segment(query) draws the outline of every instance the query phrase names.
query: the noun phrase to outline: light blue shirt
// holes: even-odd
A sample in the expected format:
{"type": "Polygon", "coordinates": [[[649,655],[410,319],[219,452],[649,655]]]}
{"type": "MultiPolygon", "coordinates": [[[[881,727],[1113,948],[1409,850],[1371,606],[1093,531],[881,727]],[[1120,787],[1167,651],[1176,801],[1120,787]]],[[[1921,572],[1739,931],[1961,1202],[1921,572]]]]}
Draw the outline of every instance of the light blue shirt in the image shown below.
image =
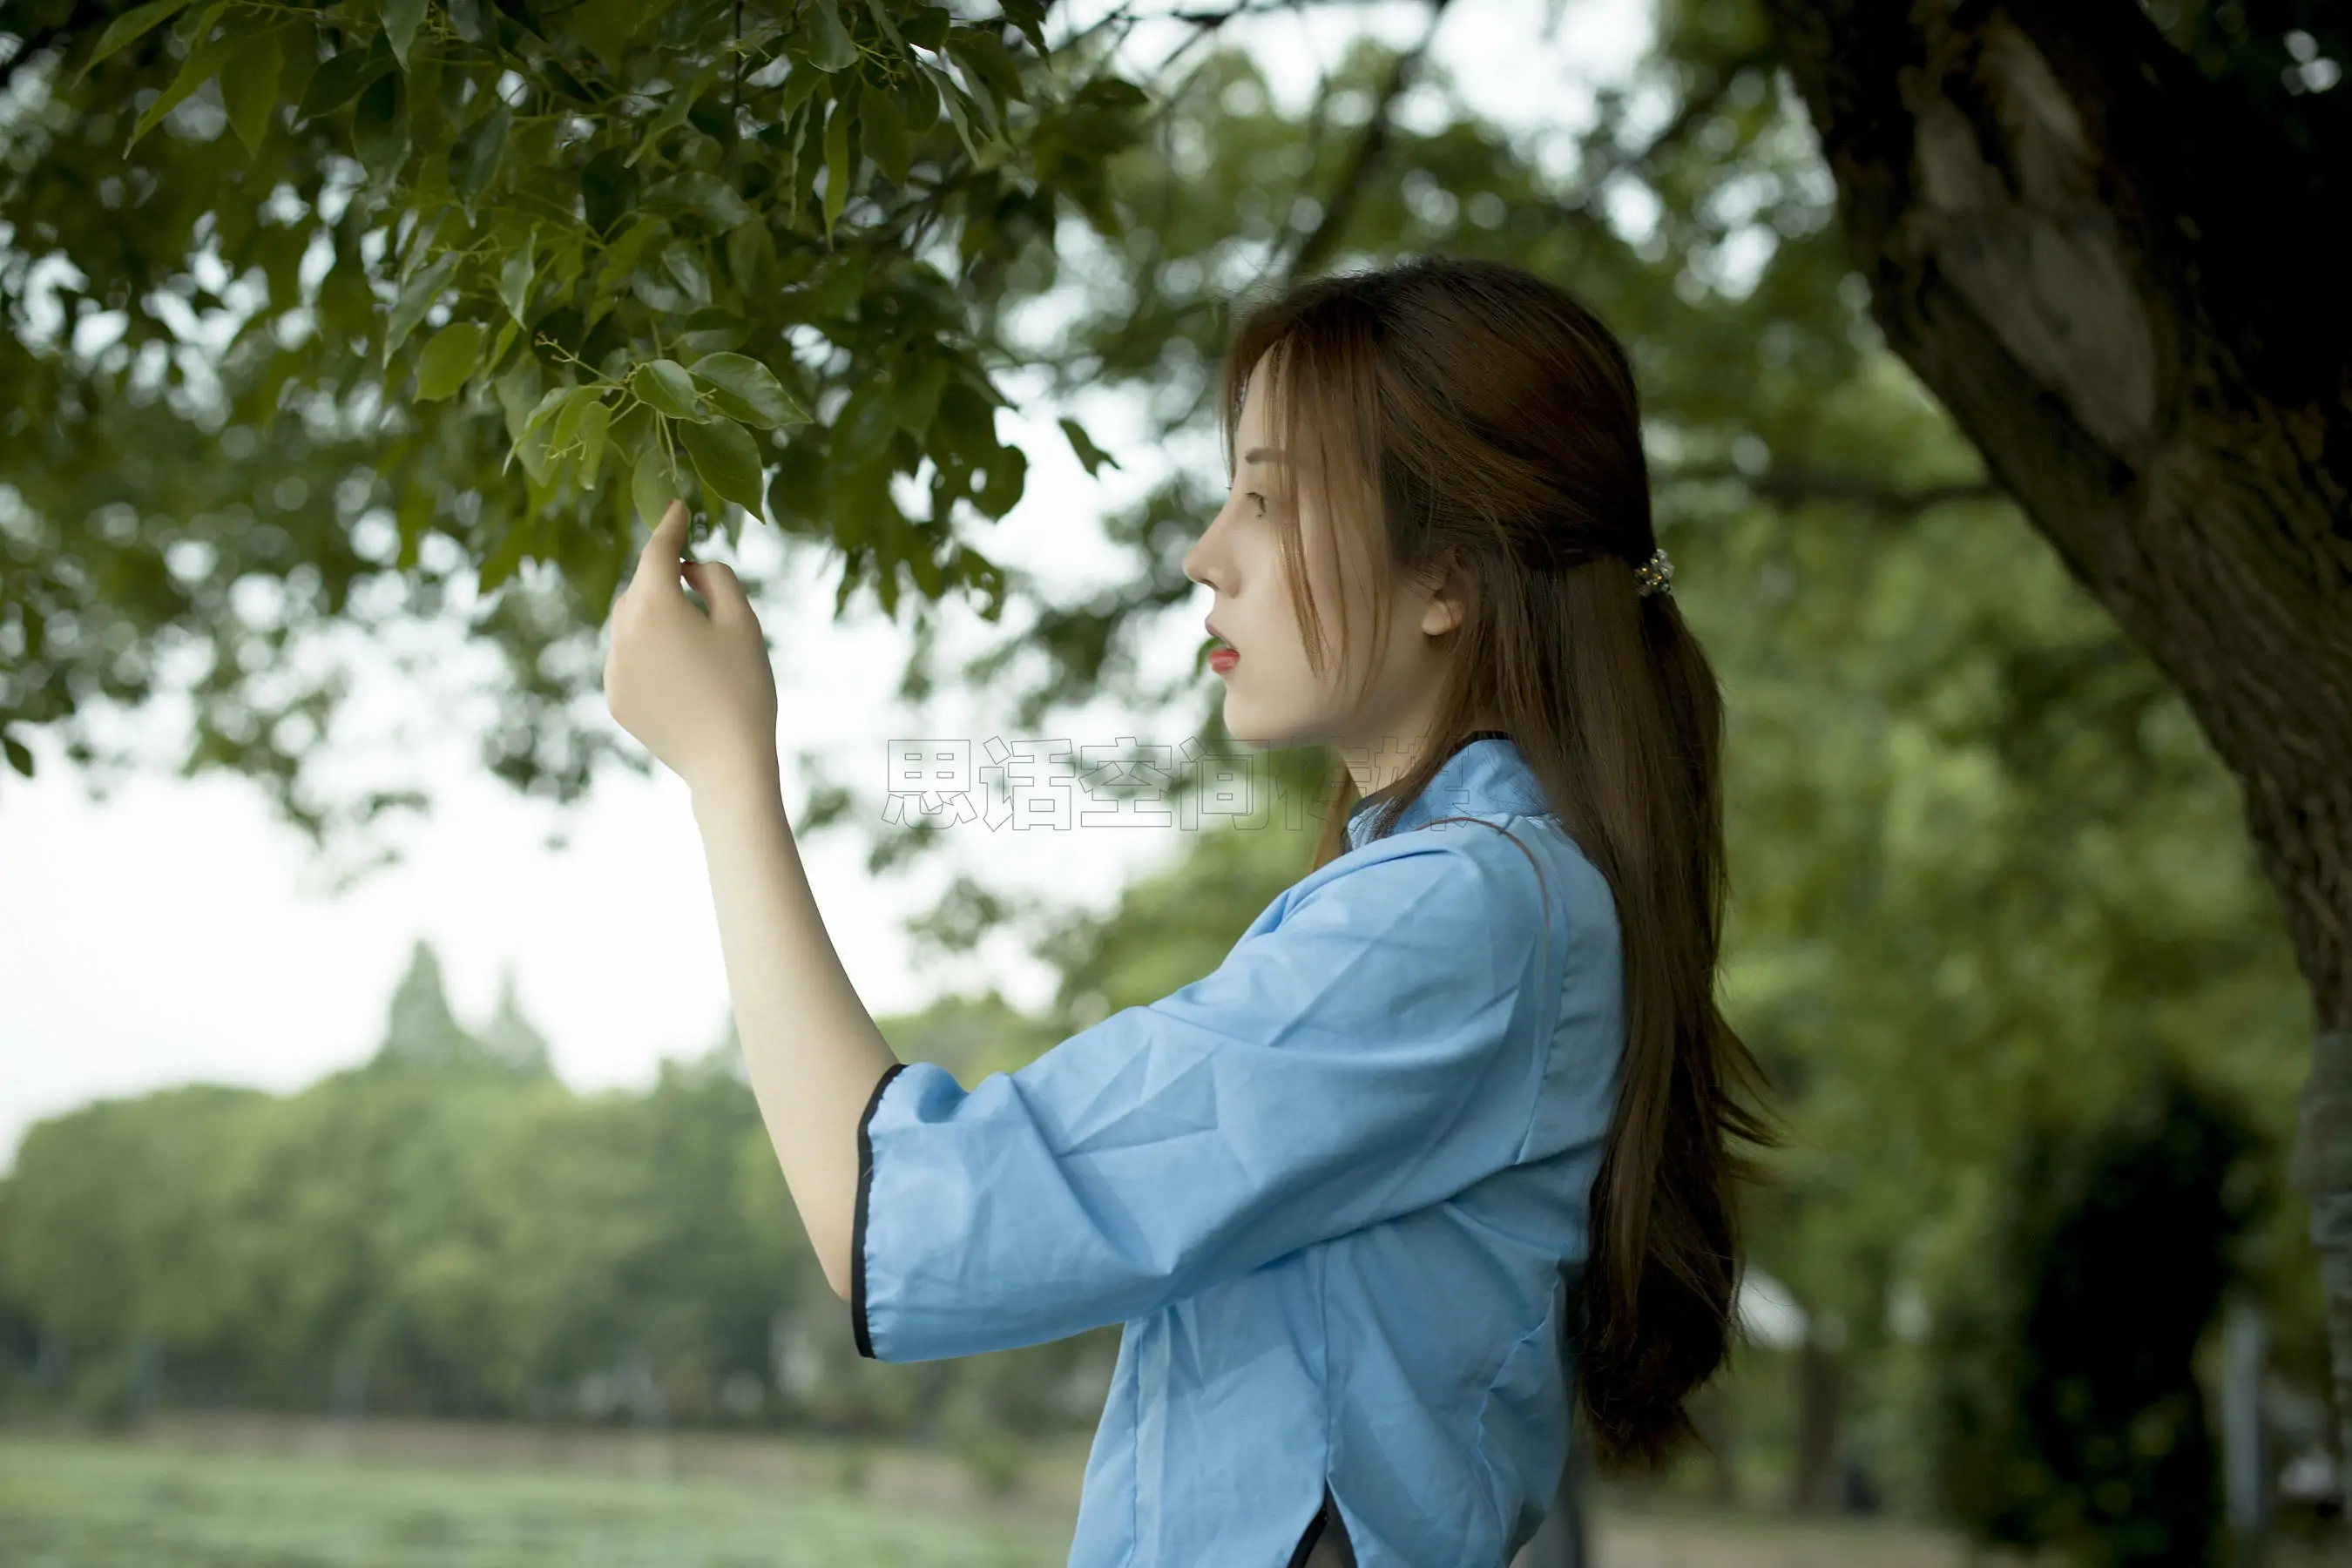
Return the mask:
{"type": "Polygon", "coordinates": [[[1588,1256],[1587,1207],[1612,1107],[1625,1024],[1616,914],[1606,881],[1556,822],[1515,742],[1498,736],[1458,747],[1385,838],[1369,839],[1370,808],[1350,816],[1348,851],[1290,887],[1253,921],[1215,972],[1150,1005],[1128,1007],[968,1092],[941,1067],[916,1061],[888,1069],[861,1121],[850,1310],[860,1352],[887,1362],[920,1361],[1034,1344],[1120,1322],[1120,1351],[1086,1473],[1069,1568],[1285,1568],[1330,1489],[1360,1568],[1502,1568],[1541,1523],[1568,1453],[1572,1370],[1568,1298],[1588,1256]]]}

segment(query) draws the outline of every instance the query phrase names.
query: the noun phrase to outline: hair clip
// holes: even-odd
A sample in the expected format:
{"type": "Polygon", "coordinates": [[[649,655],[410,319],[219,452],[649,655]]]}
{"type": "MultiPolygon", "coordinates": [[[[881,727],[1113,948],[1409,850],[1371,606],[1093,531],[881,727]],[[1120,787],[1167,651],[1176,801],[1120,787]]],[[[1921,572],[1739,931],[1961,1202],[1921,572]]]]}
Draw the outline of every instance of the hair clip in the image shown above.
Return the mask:
{"type": "Polygon", "coordinates": [[[1674,569],[1665,549],[1658,547],[1649,560],[1635,569],[1637,583],[1637,596],[1647,597],[1661,592],[1670,594],[1674,569]]]}

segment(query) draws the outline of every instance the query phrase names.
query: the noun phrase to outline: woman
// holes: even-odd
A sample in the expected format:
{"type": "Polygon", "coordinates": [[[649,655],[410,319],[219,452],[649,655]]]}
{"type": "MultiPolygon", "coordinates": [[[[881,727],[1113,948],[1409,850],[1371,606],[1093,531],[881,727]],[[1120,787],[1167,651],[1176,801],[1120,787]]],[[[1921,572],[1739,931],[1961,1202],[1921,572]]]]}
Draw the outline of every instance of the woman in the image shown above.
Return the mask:
{"type": "Polygon", "coordinates": [[[844,977],[803,879],[776,786],[774,694],[757,621],[726,567],[681,562],[683,507],[664,518],[615,616],[606,688],[614,716],[688,781],[705,838],[740,1036],[778,1157],[863,1354],[905,1362],[1025,1345],[1120,1322],[1121,1352],[1087,1470],[1072,1568],[1500,1568],[1537,1531],[1567,1458],[1572,1405],[1603,1467],[1654,1464],[1692,1436],[1685,1402],[1724,1361],[1738,1273],[1734,1192],[1764,1127],[1734,1096],[1761,1079],[1712,996],[1723,899],[1717,685],[1668,592],[1670,568],[1654,539],[1635,394],[1625,353],[1602,323],[1557,288],[1506,264],[1433,258],[1306,283],[1244,316],[1223,369],[1229,496],[1185,562],[1210,590],[1227,728],[1246,744],[1331,746],[1347,763],[1312,868],[1255,919],[1216,972],[1147,1006],[1129,1007],[969,1092],[936,1064],[898,1062],[844,977]],[[707,623],[676,586],[680,573],[709,599],[707,623]]]}

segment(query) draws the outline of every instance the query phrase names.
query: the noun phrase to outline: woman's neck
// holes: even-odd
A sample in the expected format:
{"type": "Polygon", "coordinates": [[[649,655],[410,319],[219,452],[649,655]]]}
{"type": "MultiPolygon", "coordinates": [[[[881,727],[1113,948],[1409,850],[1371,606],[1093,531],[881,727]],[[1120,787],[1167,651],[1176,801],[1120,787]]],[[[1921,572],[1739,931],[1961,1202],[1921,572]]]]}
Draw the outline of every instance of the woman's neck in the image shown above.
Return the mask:
{"type": "Polygon", "coordinates": [[[1503,726],[1491,717],[1472,721],[1464,731],[1444,737],[1426,731],[1409,744],[1392,741],[1357,745],[1344,750],[1360,799],[1367,800],[1392,790],[1419,762],[1423,751],[1432,744],[1444,744],[1447,757],[1475,738],[1505,732],[1503,726]]]}

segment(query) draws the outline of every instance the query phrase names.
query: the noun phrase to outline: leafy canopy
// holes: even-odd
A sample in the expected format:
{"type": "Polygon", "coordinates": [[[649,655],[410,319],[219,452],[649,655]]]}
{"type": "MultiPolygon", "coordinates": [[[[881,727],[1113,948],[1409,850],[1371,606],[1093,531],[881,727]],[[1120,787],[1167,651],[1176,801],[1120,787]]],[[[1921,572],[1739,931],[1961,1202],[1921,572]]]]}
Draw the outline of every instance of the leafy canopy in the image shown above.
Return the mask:
{"type": "MultiPolygon", "coordinates": [[[[1027,458],[994,431],[1006,365],[992,301],[1023,250],[1051,240],[1061,205],[1114,229],[1104,164],[1133,138],[1142,91],[1115,74],[1049,59],[1036,0],[982,19],[897,0],[682,5],[154,0],[99,25],[85,10],[36,0],[0,47],[0,258],[20,310],[1,338],[0,542],[15,564],[0,589],[0,619],[22,626],[0,725],[57,722],[91,694],[145,696],[157,627],[216,622],[224,586],[259,572],[335,616],[373,565],[410,574],[445,536],[488,595],[534,561],[558,569],[564,624],[600,627],[633,547],[632,530],[682,493],[732,537],[744,515],[824,541],[843,557],[837,605],[867,584],[888,614],[909,585],[927,601],[961,593],[1001,613],[1004,575],[967,537],[971,517],[1000,519],[1023,495],[1027,458]],[[40,679],[79,650],[84,626],[120,626],[121,645],[73,683],[40,679]],[[126,549],[79,560],[69,527],[126,549]]],[[[282,649],[215,625],[214,695],[282,649]]],[[[190,767],[228,757],[257,737],[202,723],[190,767]]],[[[9,736],[9,760],[29,774],[31,752],[9,736]]]]}

